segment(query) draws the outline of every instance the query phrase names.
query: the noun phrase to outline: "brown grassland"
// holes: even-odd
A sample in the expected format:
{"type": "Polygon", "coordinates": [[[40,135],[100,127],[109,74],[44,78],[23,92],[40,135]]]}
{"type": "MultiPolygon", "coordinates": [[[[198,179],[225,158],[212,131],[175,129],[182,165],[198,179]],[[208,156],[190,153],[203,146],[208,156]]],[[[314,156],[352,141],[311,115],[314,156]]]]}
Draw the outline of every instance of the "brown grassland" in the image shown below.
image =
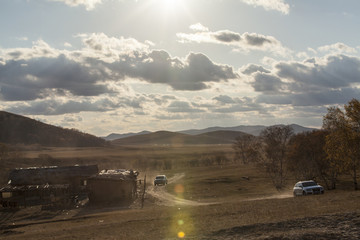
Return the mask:
{"type": "Polygon", "coordinates": [[[138,198],[130,207],[115,206],[94,206],[90,204],[71,209],[41,210],[40,206],[24,208],[16,210],[0,209],[0,239],[208,239],[360,239],[360,192],[352,190],[351,181],[345,176],[341,179],[337,190],[328,191],[323,195],[299,197],[292,197],[292,187],[296,180],[289,175],[287,188],[280,192],[275,189],[266,174],[255,166],[231,162],[233,155],[231,145],[176,146],[129,146],[101,148],[47,148],[22,152],[23,160],[13,161],[11,167],[37,166],[47,164],[69,165],[74,164],[99,164],[99,169],[122,168],[134,168],[141,172],[139,178],[143,179],[146,176],[148,186],[143,209],[138,198]],[[154,187],[152,183],[153,177],[159,173],[169,176],[169,185],[154,187]],[[222,160],[210,165],[188,166],[189,162],[199,159],[218,159],[219,155],[222,160]],[[171,167],[166,166],[165,161],[171,161],[171,167]]]}

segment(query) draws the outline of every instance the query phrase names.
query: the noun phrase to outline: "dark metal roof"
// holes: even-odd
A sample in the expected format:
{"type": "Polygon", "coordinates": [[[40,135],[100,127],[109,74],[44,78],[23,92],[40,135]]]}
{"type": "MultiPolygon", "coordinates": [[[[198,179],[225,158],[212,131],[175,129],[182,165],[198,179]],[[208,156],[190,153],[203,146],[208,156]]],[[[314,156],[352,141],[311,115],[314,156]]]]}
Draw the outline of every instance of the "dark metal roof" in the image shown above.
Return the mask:
{"type": "Polygon", "coordinates": [[[97,165],[81,166],[76,165],[74,166],[63,166],[59,167],[55,166],[45,167],[36,167],[21,169],[15,169],[10,172],[9,177],[9,182],[12,186],[17,185],[32,185],[55,184],[68,184],[71,178],[78,177],[82,177],[86,178],[98,173],[98,169],[97,165]]]}
{"type": "Polygon", "coordinates": [[[16,186],[8,185],[1,188],[0,187],[0,192],[9,192],[26,191],[36,190],[55,189],[67,189],[69,188],[69,184],[56,184],[54,185],[45,184],[41,185],[28,185],[16,186]]]}

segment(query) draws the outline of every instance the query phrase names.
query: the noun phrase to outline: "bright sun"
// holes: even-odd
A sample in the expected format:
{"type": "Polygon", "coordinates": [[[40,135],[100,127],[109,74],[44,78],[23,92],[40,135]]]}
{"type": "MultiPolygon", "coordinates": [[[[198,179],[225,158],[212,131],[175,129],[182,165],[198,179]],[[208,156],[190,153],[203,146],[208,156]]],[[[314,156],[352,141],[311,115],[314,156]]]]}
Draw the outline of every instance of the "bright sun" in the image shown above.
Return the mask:
{"type": "Polygon", "coordinates": [[[141,0],[143,1],[138,1],[142,3],[140,10],[145,12],[148,11],[155,14],[160,15],[157,17],[161,17],[165,20],[176,19],[180,16],[186,14],[184,15],[189,15],[189,13],[187,5],[189,4],[188,0],[141,0]]]}
{"type": "Polygon", "coordinates": [[[164,11],[168,11],[171,12],[175,11],[180,7],[182,7],[182,0],[159,0],[159,3],[161,7],[164,11]]]}

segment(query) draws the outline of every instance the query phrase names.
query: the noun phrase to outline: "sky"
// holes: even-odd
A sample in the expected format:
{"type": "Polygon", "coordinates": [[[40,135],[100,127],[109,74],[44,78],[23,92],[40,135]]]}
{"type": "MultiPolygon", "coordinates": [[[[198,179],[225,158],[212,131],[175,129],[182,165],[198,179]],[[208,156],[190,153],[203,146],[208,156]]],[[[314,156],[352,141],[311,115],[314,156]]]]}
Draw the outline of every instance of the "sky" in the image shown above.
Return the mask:
{"type": "Polygon", "coordinates": [[[328,107],[342,106],[354,98],[360,99],[360,0],[114,0],[0,0],[0,110],[22,115],[53,125],[75,129],[98,136],[106,136],[111,133],[121,133],[164,130],[173,131],[220,126],[292,124],[320,128],[328,107]]]}

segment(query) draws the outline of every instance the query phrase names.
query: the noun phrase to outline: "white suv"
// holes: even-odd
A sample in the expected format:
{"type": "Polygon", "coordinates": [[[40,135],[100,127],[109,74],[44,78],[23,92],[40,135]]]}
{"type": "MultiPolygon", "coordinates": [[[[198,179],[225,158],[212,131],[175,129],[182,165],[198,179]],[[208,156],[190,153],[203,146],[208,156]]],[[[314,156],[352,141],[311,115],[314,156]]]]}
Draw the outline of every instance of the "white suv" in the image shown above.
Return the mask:
{"type": "Polygon", "coordinates": [[[311,180],[307,180],[309,181],[301,181],[296,183],[293,189],[293,192],[294,196],[306,195],[313,194],[323,194],[324,192],[324,188],[320,185],[318,185],[315,181],[311,180]]]}

